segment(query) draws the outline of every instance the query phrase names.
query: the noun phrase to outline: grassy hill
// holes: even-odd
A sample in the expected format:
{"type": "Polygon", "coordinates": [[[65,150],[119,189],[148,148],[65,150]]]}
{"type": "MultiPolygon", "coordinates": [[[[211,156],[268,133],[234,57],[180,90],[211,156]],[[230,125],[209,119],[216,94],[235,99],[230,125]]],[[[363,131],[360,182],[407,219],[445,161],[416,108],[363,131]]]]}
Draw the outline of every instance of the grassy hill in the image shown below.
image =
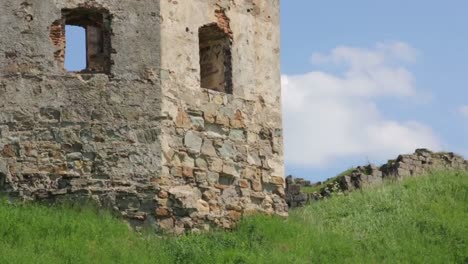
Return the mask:
{"type": "Polygon", "coordinates": [[[292,212],[288,220],[263,216],[250,217],[244,220],[237,230],[230,232],[216,232],[200,235],[189,235],[177,238],[138,234],[129,230],[126,224],[108,214],[91,209],[63,208],[52,208],[36,205],[11,205],[6,202],[0,202],[0,263],[283,263],[468,263],[468,172],[439,172],[360,192],[335,197],[292,212]]]}

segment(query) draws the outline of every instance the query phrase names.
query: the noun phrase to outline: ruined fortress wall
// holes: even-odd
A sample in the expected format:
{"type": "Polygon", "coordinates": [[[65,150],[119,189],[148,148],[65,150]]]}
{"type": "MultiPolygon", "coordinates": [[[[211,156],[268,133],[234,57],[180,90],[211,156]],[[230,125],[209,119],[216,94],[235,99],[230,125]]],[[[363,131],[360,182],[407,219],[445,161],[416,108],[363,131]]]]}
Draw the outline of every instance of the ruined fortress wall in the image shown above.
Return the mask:
{"type": "Polygon", "coordinates": [[[0,158],[7,183],[4,187],[9,194],[24,199],[44,199],[48,200],[85,198],[92,197],[102,204],[117,209],[130,218],[143,219],[155,204],[153,200],[155,189],[150,180],[159,175],[161,163],[160,141],[161,119],[161,86],[147,75],[147,69],[158,69],[160,65],[158,24],[159,7],[151,0],[136,6],[132,1],[97,1],[92,3],[93,7],[107,9],[112,15],[112,66],[110,74],[80,74],[68,73],[64,70],[63,61],[57,54],[63,54],[63,45],[58,45],[63,34],[53,34],[54,23],[62,17],[62,9],[86,5],[83,1],[29,1],[7,0],[0,3],[1,30],[0,55],[1,78],[0,83],[0,158]],[[135,46],[134,39],[142,39],[141,45],[135,46]]]}
{"type": "Polygon", "coordinates": [[[326,198],[336,193],[350,192],[363,189],[382,185],[387,181],[397,181],[412,177],[417,177],[431,172],[451,170],[458,171],[468,171],[468,161],[461,156],[451,152],[435,152],[425,149],[418,149],[412,154],[399,155],[395,160],[390,160],[385,164],[379,167],[371,164],[364,166],[360,166],[350,170],[337,177],[329,179],[324,183],[319,183],[312,185],[308,182],[301,179],[295,179],[291,176],[287,177],[286,199],[290,207],[298,207],[303,206],[308,203],[326,198]],[[301,192],[301,187],[311,187],[313,186],[318,190],[313,193],[305,193],[301,192]]]}
{"type": "MultiPolygon", "coordinates": [[[[169,116],[164,122],[162,139],[163,155],[162,176],[158,182],[165,193],[157,202],[164,207],[170,207],[171,201],[165,194],[180,196],[187,195],[198,201],[198,211],[205,212],[195,217],[199,222],[208,216],[221,226],[230,227],[244,212],[261,211],[286,215],[287,208],[284,202],[284,180],[280,86],[279,53],[279,1],[269,1],[167,1],[161,2],[161,13],[163,20],[161,26],[162,67],[161,80],[163,95],[162,113],[169,116]],[[198,49],[199,28],[216,22],[230,37],[232,42],[232,94],[200,88],[200,54],[193,51],[198,49]],[[174,42],[179,46],[173,50],[174,42]]],[[[165,224],[173,225],[172,218],[164,219],[164,210],[161,216],[165,224]]],[[[189,201],[181,207],[193,207],[189,201]]]]}
{"type": "MultiPolygon", "coordinates": [[[[287,215],[284,199],[283,160],[279,68],[279,1],[210,0],[178,1],[54,0],[5,0],[0,3],[0,143],[0,186],[9,196],[27,200],[93,199],[102,205],[115,209],[136,225],[147,224],[179,231],[216,225],[229,228],[246,212],[258,211],[287,215]],[[69,73],[63,68],[64,47],[63,16],[65,10],[77,9],[103,10],[110,15],[109,41],[110,63],[108,72],[69,73]],[[228,38],[230,65],[225,64],[226,82],[231,90],[218,91],[201,87],[199,42],[200,28],[207,25],[217,26],[228,38]]],[[[204,54],[208,58],[216,58],[213,54],[204,54]]]]}

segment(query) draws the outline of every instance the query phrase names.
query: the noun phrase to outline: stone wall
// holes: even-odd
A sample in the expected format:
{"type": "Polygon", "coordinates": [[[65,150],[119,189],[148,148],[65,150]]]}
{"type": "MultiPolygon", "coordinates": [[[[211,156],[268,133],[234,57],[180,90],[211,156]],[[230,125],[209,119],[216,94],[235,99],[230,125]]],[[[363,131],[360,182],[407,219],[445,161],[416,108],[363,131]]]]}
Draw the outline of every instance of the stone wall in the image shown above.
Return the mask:
{"type": "Polygon", "coordinates": [[[168,208],[158,218],[167,226],[180,225],[179,217],[190,217],[193,224],[198,226],[208,220],[229,229],[244,213],[259,212],[287,215],[287,206],[284,200],[284,179],[280,85],[279,52],[279,0],[268,1],[211,1],[185,1],[184,4],[165,1],[161,2],[161,13],[165,18],[162,28],[162,50],[162,66],[164,70],[162,77],[163,101],[162,110],[169,118],[163,121],[163,144],[162,175],[156,182],[164,192],[169,194],[169,199],[164,195],[156,199],[160,208],[168,208]],[[198,49],[200,27],[216,23],[231,41],[232,90],[226,93],[200,87],[200,55],[193,51],[198,49]],[[184,210],[173,210],[174,197],[178,197],[180,188],[189,193],[198,203],[177,202],[184,210]],[[198,16],[184,15],[197,9],[198,16]],[[177,49],[169,49],[175,42],[179,43],[177,49]],[[189,214],[196,211],[198,207],[201,214],[189,214]]]}
{"type": "Polygon", "coordinates": [[[303,192],[301,192],[301,188],[306,187],[318,186],[319,184],[320,183],[313,184],[312,185],[310,181],[305,180],[302,178],[295,178],[291,175],[289,175],[286,179],[286,189],[285,187],[286,199],[287,203],[290,208],[299,207],[306,205],[309,199],[308,194],[303,192]]]}
{"type": "Polygon", "coordinates": [[[409,177],[419,176],[431,171],[444,170],[468,170],[468,161],[460,156],[450,152],[441,152],[435,153],[425,149],[417,149],[414,154],[404,155],[400,155],[397,159],[388,161],[387,163],[379,167],[372,165],[360,166],[344,174],[329,180],[324,184],[319,183],[318,191],[313,193],[304,193],[299,189],[304,186],[301,182],[297,183],[292,177],[287,179],[286,198],[288,204],[292,207],[297,207],[302,206],[310,202],[322,199],[328,197],[337,192],[350,192],[356,190],[380,185],[386,180],[400,180],[409,177]]]}
{"type": "Polygon", "coordinates": [[[15,25],[0,27],[0,174],[0,188],[11,197],[23,200],[93,200],[120,213],[136,226],[149,225],[179,232],[192,229],[208,229],[214,226],[231,228],[243,214],[255,212],[287,215],[287,206],[284,200],[284,180],[279,59],[279,1],[207,0],[181,1],[156,1],[84,0],[62,1],[5,0],[0,3],[0,25],[15,25]],[[78,8],[104,11],[109,16],[111,49],[109,70],[104,73],[86,72],[75,73],[66,71],[63,66],[63,25],[57,22],[67,12],[78,8]],[[231,38],[232,91],[228,93],[202,88],[200,79],[199,28],[215,24],[231,38]]]}

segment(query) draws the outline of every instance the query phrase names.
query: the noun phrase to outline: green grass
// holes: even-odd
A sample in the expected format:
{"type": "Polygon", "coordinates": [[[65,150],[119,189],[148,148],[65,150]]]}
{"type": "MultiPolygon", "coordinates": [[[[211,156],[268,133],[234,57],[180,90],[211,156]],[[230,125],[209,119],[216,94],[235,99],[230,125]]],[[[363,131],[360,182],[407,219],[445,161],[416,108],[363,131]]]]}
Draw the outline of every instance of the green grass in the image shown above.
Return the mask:
{"type": "Polygon", "coordinates": [[[91,209],[53,208],[37,205],[11,205],[5,202],[0,203],[0,263],[283,263],[468,263],[468,173],[450,172],[441,172],[396,183],[344,196],[337,196],[292,212],[287,220],[273,217],[261,216],[246,218],[234,232],[213,232],[209,234],[159,238],[153,235],[142,235],[129,230],[126,224],[108,214],[91,209]]]}

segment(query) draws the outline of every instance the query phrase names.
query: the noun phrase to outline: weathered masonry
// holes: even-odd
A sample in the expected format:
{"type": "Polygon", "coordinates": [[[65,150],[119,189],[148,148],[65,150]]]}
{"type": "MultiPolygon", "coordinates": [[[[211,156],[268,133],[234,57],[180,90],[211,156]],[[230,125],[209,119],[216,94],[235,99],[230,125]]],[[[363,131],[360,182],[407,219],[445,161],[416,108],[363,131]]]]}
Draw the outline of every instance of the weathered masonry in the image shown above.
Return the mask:
{"type": "Polygon", "coordinates": [[[229,228],[244,214],[254,212],[287,215],[287,206],[284,200],[284,183],[279,58],[279,0],[194,0],[186,1],[164,0],[94,0],[1,0],[0,9],[0,189],[10,197],[23,200],[41,200],[50,201],[91,199],[120,213],[136,226],[149,225],[179,232],[192,229],[206,230],[214,226],[229,228]],[[84,28],[86,32],[86,68],[79,72],[67,72],[64,65],[67,44],[66,29],[69,25],[84,28]]]}

